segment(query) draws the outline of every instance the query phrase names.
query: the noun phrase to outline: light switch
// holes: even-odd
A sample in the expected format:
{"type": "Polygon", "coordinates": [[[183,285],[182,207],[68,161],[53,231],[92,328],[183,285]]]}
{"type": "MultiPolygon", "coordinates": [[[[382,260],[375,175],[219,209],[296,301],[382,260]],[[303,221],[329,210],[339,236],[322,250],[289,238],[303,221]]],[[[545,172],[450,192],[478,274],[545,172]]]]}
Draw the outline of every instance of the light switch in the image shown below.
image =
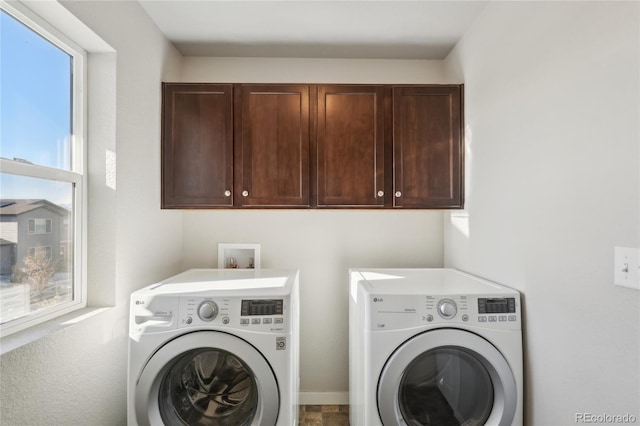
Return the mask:
{"type": "Polygon", "coordinates": [[[614,247],[614,284],[638,290],[640,290],[640,249],[636,248],[618,247],[614,247]]]}

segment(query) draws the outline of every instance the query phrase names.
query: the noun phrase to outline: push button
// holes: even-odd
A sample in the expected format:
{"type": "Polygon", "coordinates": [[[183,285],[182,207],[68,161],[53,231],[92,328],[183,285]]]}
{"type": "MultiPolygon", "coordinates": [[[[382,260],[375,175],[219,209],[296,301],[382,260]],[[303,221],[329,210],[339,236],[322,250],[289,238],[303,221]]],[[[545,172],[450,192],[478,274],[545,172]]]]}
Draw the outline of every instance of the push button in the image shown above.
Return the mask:
{"type": "Polygon", "coordinates": [[[252,324],[261,324],[261,318],[252,318],[251,323],[252,324]]]}

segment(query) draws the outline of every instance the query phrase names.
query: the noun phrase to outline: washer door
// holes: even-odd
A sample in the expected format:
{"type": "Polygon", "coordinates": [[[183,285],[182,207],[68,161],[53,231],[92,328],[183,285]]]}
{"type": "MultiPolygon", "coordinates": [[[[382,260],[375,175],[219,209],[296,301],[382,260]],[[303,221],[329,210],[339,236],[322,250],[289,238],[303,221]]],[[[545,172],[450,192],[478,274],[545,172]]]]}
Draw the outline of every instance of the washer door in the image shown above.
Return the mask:
{"type": "Polygon", "coordinates": [[[275,425],[279,410],[279,392],[275,376],[269,364],[260,352],[246,341],[227,333],[212,331],[200,331],[180,336],[161,347],[150,359],[144,368],[136,385],[135,398],[135,411],[139,425],[189,425],[216,426],[275,425]]]}
{"type": "Polygon", "coordinates": [[[412,338],[399,347],[387,361],[382,371],[378,385],[377,401],[380,418],[384,425],[416,425],[459,426],[491,425],[508,426],[512,424],[517,406],[517,390],[514,376],[507,362],[500,352],[486,340],[470,332],[457,329],[440,329],[423,333],[412,338]]]}

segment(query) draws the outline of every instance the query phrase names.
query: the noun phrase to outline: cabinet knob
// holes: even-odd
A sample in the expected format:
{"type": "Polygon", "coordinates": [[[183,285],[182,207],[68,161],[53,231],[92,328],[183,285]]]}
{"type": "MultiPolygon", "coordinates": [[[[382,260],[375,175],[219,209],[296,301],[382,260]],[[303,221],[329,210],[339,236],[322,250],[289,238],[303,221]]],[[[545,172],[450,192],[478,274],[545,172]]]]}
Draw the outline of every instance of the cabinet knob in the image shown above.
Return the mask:
{"type": "Polygon", "coordinates": [[[396,191],[395,193],[395,197],[399,197],[398,198],[402,196],[402,195],[401,191],[396,191]]]}
{"type": "Polygon", "coordinates": [[[377,192],[378,197],[383,197],[384,195],[384,191],[381,190],[377,192]]]}
{"type": "Polygon", "coordinates": [[[242,192],[242,196],[247,197],[249,194],[249,192],[245,190],[243,191],[242,192]]]}
{"type": "Polygon", "coordinates": [[[231,192],[230,190],[226,190],[225,189],[224,194],[226,197],[230,197],[231,196],[231,192]]]}

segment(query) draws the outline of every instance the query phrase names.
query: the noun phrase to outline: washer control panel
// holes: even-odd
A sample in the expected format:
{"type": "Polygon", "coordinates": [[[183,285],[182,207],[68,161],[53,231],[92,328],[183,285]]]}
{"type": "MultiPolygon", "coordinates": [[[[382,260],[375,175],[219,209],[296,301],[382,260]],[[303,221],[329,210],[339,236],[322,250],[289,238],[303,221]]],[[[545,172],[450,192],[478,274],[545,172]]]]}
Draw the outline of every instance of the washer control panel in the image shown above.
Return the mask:
{"type": "Polygon", "coordinates": [[[479,297],[471,295],[370,295],[369,324],[369,330],[390,330],[408,328],[428,324],[446,325],[463,324],[492,328],[513,330],[521,328],[519,298],[514,296],[496,297],[479,297]]]}
{"type": "Polygon", "coordinates": [[[511,297],[512,298],[506,297],[508,298],[478,298],[478,314],[499,314],[516,313],[516,307],[515,298],[511,297]]]}
{"type": "Polygon", "coordinates": [[[243,299],[241,303],[241,316],[262,316],[283,315],[283,306],[284,302],[283,299],[262,299],[252,300],[243,299]]]}
{"type": "Polygon", "coordinates": [[[516,298],[512,297],[503,297],[501,298],[478,298],[478,321],[482,323],[507,322],[515,322],[519,320],[519,314],[516,302],[516,298]]]}
{"type": "Polygon", "coordinates": [[[178,327],[197,326],[210,326],[221,325],[227,328],[248,329],[267,332],[287,332],[290,326],[285,319],[288,313],[288,301],[284,299],[215,298],[191,297],[180,297],[180,314],[178,320],[178,327]]]}

